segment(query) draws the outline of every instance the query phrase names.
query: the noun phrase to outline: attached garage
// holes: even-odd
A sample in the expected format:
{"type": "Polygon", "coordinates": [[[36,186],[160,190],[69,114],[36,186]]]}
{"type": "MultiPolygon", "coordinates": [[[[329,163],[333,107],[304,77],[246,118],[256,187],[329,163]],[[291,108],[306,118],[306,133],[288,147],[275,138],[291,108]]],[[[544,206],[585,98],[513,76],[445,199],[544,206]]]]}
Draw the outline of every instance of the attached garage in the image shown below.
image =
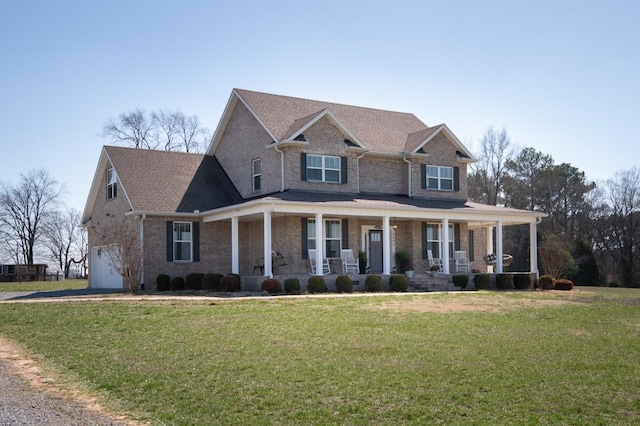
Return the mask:
{"type": "Polygon", "coordinates": [[[110,257],[106,250],[119,250],[118,246],[103,247],[93,247],[91,252],[90,267],[90,288],[99,288],[124,289],[124,282],[122,277],[117,271],[110,261],[110,257]]]}

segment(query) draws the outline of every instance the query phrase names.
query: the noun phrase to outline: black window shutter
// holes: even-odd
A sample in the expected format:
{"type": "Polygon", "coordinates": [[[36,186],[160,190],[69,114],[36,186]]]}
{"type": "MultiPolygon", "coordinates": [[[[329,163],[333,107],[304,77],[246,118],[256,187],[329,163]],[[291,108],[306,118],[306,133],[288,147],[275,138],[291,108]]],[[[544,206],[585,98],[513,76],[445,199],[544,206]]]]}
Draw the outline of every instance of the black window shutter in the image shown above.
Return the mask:
{"type": "Polygon", "coordinates": [[[349,240],[348,223],[348,219],[344,218],[341,222],[342,228],[341,227],[342,237],[341,235],[342,243],[342,248],[344,249],[348,249],[349,247],[349,240]]]}
{"type": "Polygon", "coordinates": [[[302,254],[302,259],[308,259],[308,223],[307,218],[303,217],[301,221],[301,232],[302,254]]]}
{"type": "Polygon", "coordinates": [[[426,170],[426,166],[425,164],[421,164],[421,187],[422,189],[426,189],[427,187],[426,183],[427,185],[426,170]]]}
{"type": "Polygon", "coordinates": [[[459,167],[454,167],[453,170],[453,177],[454,181],[453,183],[454,187],[454,191],[460,191],[460,172],[459,167]]]}
{"type": "Polygon", "coordinates": [[[469,256],[468,256],[470,261],[474,261],[475,259],[475,249],[474,236],[474,232],[473,230],[469,230],[469,256]]]}
{"type": "Polygon", "coordinates": [[[306,159],[307,154],[305,153],[301,153],[301,180],[303,181],[307,181],[307,157],[306,159]]]}
{"type": "Polygon", "coordinates": [[[345,185],[348,181],[347,176],[347,157],[345,156],[346,157],[341,157],[341,183],[345,185]]]}
{"type": "Polygon", "coordinates": [[[427,251],[427,223],[423,222],[422,223],[421,225],[422,229],[422,259],[426,259],[428,258],[427,251]]]}
{"type": "Polygon", "coordinates": [[[193,262],[199,262],[200,260],[200,244],[199,225],[199,221],[198,223],[197,221],[192,223],[193,247],[193,262]]]}
{"type": "Polygon", "coordinates": [[[454,223],[454,249],[457,250],[461,250],[461,245],[460,228],[460,224],[458,223],[454,223]]]}
{"type": "Polygon", "coordinates": [[[167,221],[166,224],[166,260],[170,262],[173,261],[173,221],[167,221]]]}

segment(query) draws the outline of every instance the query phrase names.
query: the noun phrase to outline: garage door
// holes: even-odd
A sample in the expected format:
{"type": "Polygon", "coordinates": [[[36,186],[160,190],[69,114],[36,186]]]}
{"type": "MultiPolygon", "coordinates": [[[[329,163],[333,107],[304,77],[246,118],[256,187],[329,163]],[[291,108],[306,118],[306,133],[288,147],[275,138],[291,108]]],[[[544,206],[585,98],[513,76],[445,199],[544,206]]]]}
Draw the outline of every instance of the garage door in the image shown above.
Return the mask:
{"type": "Polygon", "coordinates": [[[108,247],[93,247],[92,251],[90,267],[91,281],[91,288],[107,288],[122,289],[124,288],[123,279],[119,273],[114,268],[109,260],[109,257],[105,250],[118,250],[118,247],[114,246],[108,247]]]}

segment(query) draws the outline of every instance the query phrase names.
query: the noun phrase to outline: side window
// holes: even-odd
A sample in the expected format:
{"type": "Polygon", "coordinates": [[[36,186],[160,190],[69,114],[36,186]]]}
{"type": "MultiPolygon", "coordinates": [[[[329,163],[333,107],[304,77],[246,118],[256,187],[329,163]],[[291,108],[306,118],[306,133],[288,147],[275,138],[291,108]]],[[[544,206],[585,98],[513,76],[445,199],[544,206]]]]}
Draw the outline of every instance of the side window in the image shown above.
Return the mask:
{"type": "Polygon", "coordinates": [[[260,158],[252,160],[252,188],[253,192],[260,191],[261,187],[261,169],[260,158]]]}
{"type": "Polygon", "coordinates": [[[107,185],[106,189],[107,195],[107,199],[111,199],[116,198],[117,194],[117,175],[114,168],[112,168],[107,170],[106,179],[107,185]]]}
{"type": "Polygon", "coordinates": [[[192,241],[191,222],[179,222],[177,221],[173,223],[173,252],[175,261],[192,261],[192,241]]]}

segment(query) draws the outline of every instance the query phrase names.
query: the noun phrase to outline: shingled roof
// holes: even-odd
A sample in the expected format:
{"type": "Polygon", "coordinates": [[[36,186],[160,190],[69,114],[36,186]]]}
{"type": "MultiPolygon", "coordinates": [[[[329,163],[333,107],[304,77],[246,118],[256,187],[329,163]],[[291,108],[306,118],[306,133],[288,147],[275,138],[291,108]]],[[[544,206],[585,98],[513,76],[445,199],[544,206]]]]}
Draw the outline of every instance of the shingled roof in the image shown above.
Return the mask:
{"type": "MultiPolygon", "coordinates": [[[[254,115],[276,142],[281,142],[295,137],[297,132],[322,114],[328,111],[347,131],[354,135],[364,148],[371,152],[390,154],[401,154],[409,148],[415,148],[422,142],[416,139],[417,135],[428,135],[438,132],[443,126],[429,127],[414,115],[410,113],[398,112],[348,105],[238,89],[234,88],[225,115],[230,114],[237,102],[241,101],[254,115]]],[[[223,116],[208,153],[213,154],[226,124],[226,120],[223,116]]],[[[453,141],[461,150],[468,151],[457,139],[453,141]]]]}
{"type": "Polygon", "coordinates": [[[220,165],[216,158],[200,154],[126,148],[122,147],[105,146],[104,150],[116,171],[119,180],[131,203],[133,210],[160,212],[192,212],[196,210],[205,211],[241,202],[242,198],[220,165]]]}

